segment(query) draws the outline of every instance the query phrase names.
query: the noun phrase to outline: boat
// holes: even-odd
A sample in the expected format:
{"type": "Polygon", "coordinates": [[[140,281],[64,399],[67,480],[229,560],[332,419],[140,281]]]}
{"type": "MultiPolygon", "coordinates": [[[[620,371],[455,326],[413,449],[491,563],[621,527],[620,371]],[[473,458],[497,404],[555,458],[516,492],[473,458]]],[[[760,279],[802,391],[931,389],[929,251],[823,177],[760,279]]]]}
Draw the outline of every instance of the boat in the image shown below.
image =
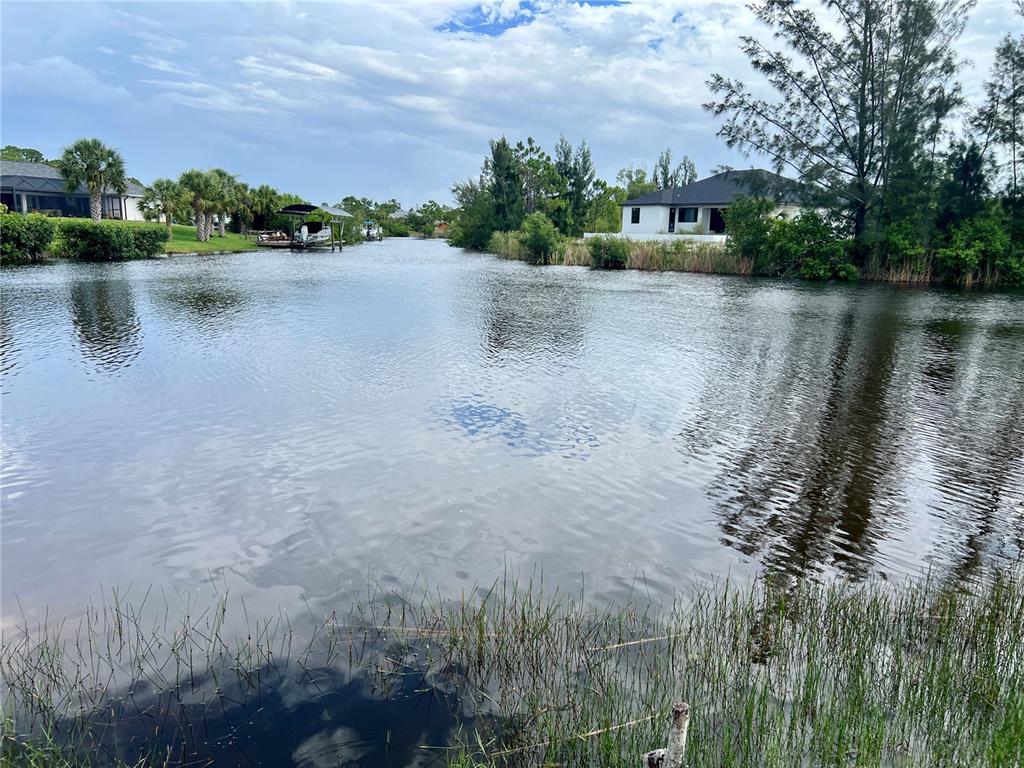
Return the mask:
{"type": "Polygon", "coordinates": [[[372,220],[367,219],[363,223],[363,227],[364,239],[368,241],[383,241],[383,231],[380,225],[372,220]]]}
{"type": "Polygon", "coordinates": [[[277,230],[257,233],[256,244],[263,247],[300,250],[330,247],[333,252],[336,245],[340,251],[346,218],[351,218],[351,214],[339,208],[306,204],[294,204],[283,207],[276,213],[287,217],[294,222],[299,222],[297,226],[292,225],[290,234],[277,230]],[[339,238],[334,237],[335,225],[339,225],[339,238]]]}

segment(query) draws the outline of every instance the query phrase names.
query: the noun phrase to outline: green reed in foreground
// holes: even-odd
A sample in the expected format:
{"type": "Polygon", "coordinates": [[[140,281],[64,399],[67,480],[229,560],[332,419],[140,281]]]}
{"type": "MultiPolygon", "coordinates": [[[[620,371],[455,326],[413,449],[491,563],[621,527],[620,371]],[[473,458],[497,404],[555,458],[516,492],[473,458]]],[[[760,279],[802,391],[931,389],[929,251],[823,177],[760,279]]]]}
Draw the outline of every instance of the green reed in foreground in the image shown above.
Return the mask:
{"type": "Polygon", "coordinates": [[[0,668],[9,718],[4,737],[24,744],[40,733],[83,761],[95,758],[88,745],[110,742],[96,732],[113,724],[88,712],[112,712],[111,701],[133,701],[160,691],[163,708],[235,687],[259,693],[287,679],[316,679],[319,670],[340,670],[350,680],[364,675],[384,697],[398,675],[421,674],[424,686],[457,693],[465,724],[449,744],[422,745],[425,753],[457,765],[637,765],[643,752],[662,745],[672,701],[687,700],[693,709],[686,763],[690,766],[1018,766],[1024,764],[1024,576],[1015,572],[995,576],[966,591],[926,580],[899,586],[800,585],[784,589],[763,582],[741,587],[725,584],[695,590],[663,609],[644,603],[599,607],[583,600],[545,591],[540,584],[505,581],[457,600],[376,592],[341,621],[333,614],[317,621],[303,642],[283,617],[253,624],[244,639],[221,637],[227,600],[174,626],[144,626],[137,612],[119,602],[96,611],[76,633],[26,632],[4,639],[0,668]],[[66,713],[77,713],[69,734],[66,713]]]}

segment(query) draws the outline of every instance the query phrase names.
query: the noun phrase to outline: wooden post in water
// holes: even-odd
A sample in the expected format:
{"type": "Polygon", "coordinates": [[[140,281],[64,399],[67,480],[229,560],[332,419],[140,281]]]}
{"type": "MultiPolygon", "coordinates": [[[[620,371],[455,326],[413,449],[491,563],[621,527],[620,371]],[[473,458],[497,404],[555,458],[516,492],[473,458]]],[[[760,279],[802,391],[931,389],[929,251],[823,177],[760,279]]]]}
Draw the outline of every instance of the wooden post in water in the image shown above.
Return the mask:
{"type": "Polygon", "coordinates": [[[642,768],[683,768],[690,714],[690,709],[687,703],[673,704],[667,747],[653,750],[645,754],[642,759],[642,768]]]}

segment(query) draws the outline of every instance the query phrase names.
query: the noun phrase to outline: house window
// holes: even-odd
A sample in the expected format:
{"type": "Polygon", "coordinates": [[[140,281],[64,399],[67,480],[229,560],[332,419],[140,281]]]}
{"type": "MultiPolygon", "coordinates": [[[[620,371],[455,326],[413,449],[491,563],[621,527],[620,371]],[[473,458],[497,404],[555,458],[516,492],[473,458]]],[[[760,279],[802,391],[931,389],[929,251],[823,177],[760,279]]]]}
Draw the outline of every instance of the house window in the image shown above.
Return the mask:
{"type": "Polygon", "coordinates": [[[698,208],[694,207],[690,207],[688,208],[679,208],[678,215],[678,221],[681,223],[695,223],[698,219],[698,208]]]}
{"type": "Polygon", "coordinates": [[[640,224],[640,207],[633,207],[631,210],[631,224],[640,224]]]}

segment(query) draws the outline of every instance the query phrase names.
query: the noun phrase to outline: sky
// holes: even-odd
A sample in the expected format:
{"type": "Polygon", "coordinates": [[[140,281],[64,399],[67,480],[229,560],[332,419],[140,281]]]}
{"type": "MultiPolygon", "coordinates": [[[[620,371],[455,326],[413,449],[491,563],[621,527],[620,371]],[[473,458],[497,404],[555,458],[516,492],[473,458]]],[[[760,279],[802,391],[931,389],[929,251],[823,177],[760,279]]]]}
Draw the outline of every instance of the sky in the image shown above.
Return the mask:
{"type": "MultiPolygon", "coordinates": [[[[451,182],[476,175],[491,138],[505,135],[512,141],[532,136],[551,153],[559,136],[590,143],[599,176],[611,181],[618,169],[631,164],[651,167],[661,149],[694,159],[701,177],[721,163],[740,168],[769,166],[765,158],[740,156],[716,137],[717,122],[700,107],[710,96],[705,83],[713,71],[757,82],[737,44],[741,35],[769,36],[742,0],[619,2],[609,1],[500,0],[488,3],[413,1],[311,3],[145,2],[0,2],[0,143],[34,147],[52,158],[77,137],[97,137],[122,151],[130,174],[147,183],[192,168],[223,167],[252,185],[267,183],[316,203],[335,202],[349,194],[416,205],[430,199],[451,201],[451,182]]],[[[966,95],[978,97],[999,38],[1021,27],[1010,0],[979,0],[956,52],[973,64],[960,75],[966,95]]]]}

